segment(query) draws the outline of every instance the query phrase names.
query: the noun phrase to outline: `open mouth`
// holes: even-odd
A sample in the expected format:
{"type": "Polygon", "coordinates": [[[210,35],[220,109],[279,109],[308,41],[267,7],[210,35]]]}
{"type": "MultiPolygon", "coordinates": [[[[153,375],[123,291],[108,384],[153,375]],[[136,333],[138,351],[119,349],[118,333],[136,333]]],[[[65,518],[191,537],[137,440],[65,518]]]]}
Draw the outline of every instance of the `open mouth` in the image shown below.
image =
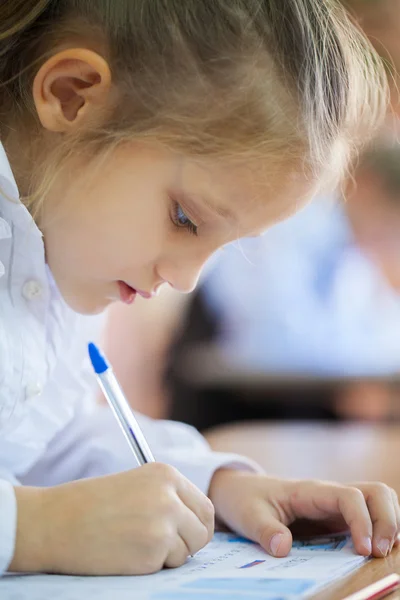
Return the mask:
{"type": "Polygon", "coordinates": [[[122,281],[118,281],[118,283],[120,294],[120,298],[123,303],[129,305],[133,303],[137,294],[137,291],[126,283],[122,281]]]}

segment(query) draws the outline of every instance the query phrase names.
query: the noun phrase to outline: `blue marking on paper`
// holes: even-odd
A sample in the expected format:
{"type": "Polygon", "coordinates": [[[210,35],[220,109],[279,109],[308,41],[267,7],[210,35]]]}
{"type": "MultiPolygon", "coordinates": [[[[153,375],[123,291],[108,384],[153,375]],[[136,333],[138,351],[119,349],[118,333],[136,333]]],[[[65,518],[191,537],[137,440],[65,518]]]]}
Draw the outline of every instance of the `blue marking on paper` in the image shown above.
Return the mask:
{"type": "Polygon", "coordinates": [[[315,586],[316,581],[308,579],[282,579],[264,578],[260,579],[214,578],[203,578],[183,584],[185,589],[195,589],[209,590],[213,592],[217,591],[233,592],[264,593],[283,594],[287,595],[300,594],[315,586]]]}
{"type": "Polygon", "coordinates": [[[243,565],[238,568],[241,569],[246,569],[251,568],[255,566],[257,566],[266,562],[265,560],[255,560],[251,562],[243,565]]]}
{"type": "MultiPolygon", "coordinates": [[[[198,592],[176,591],[159,592],[151,596],[151,600],[206,600],[228,600],[228,595],[224,593],[205,591],[198,592]]],[[[251,600],[287,600],[284,596],[261,592],[256,594],[251,594],[251,600]]],[[[243,599],[243,594],[233,596],[239,600],[243,599]]],[[[232,595],[230,595],[229,600],[232,600],[232,595]]]]}

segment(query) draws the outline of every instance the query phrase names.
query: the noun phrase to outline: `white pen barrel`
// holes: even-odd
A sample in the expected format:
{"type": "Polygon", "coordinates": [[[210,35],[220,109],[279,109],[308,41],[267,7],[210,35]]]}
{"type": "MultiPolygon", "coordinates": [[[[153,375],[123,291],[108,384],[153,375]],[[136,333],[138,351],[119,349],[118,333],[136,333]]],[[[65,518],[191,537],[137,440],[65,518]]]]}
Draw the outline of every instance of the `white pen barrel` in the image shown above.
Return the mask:
{"type": "Polygon", "coordinates": [[[154,457],[141,430],[129,404],[110,367],[105,373],[98,374],[99,382],[108,401],[117,418],[119,424],[140,466],[141,465],[155,461],[154,457]]]}

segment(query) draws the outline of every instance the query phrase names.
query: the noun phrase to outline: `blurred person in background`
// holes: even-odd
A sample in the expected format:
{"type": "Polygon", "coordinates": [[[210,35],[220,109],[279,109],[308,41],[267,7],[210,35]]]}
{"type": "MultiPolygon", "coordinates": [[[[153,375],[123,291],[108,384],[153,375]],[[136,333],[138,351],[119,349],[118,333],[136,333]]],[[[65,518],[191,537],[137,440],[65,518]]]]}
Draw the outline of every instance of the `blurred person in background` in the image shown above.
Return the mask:
{"type": "MultiPolygon", "coordinates": [[[[201,422],[191,414],[185,417],[182,413],[183,404],[192,405],[191,413],[196,412],[193,390],[175,379],[170,382],[170,401],[162,377],[169,346],[177,328],[182,329],[182,317],[184,333],[176,342],[182,352],[188,343],[219,339],[223,345],[221,331],[226,328],[233,305],[228,297],[220,305],[230,307],[224,318],[216,305],[211,308],[212,281],[216,282],[225,265],[231,260],[231,270],[241,273],[247,270],[246,278],[257,278],[267,263],[276,265],[277,272],[287,260],[287,272],[264,273],[267,297],[256,297],[257,305],[264,308],[264,329],[277,318],[272,334],[282,328],[281,317],[271,312],[273,295],[279,293],[285,281],[288,288],[297,284],[294,297],[288,298],[281,311],[288,309],[288,301],[293,304],[292,321],[299,318],[302,323],[313,324],[312,302],[302,320],[298,310],[308,304],[300,299],[311,298],[310,281],[313,268],[322,268],[324,258],[335,249],[339,251],[340,239],[346,246],[347,260],[354,265],[358,261],[364,265],[355,278],[343,275],[342,284],[346,278],[350,286],[349,290],[342,289],[342,306],[347,305],[347,319],[338,323],[344,316],[337,307],[329,319],[331,329],[347,330],[346,340],[353,338],[353,345],[343,341],[342,348],[359,347],[361,351],[352,353],[347,364],[342,354],[341,366],[337,356],[331,365],[333,350],[321,357],[314,351],[315,369],[321,373],[321,360],[326,363],[322,369],[333,374],[342,372],[365,372],[372,361],[374,373],[388,373],[398,368],[396,360],[388,349],[380,353],[376,364],[373,358],[373,340],[365,341],[369,329],[379,330],[378,308],[372,290],[380,288],[391,306],[390,311],[385,307],[390,340],[399,320],[397,292],[389,290],[382,271],[392,280],[394,266],[389,268],[387,258],[379,267],[374,250],[365,248],[365,228],[355,214],[372,215],[374,210],[390,216],[397,209],[396,200],[390,201],[382,178],[363,163],[358,172],[358,190],[350,200],[351,185],[348,189],[349,199],[346,211],[329,200],[316,199],[311,207],[296,219],[266,234],[260,245],[270,245],[270,255],[257,264],[257,240],[246,241],[246,249],[231,248],[217,258],[214,268],[198,296],[189,298],[189,313],[183,309],[184,299],[172,290],[163,290],[161,296],[150,301],[138,300],[133,311],[128,307],[117,305],[111,309],[105,334],[109,356],[133,406],[140,411],[153,417],[178,416],[203,428],[219,420],[210,414],[201,422]],[[302,280],[295,266],[302,255],[304,266],[308,256],[309,280],[302,280]],[[295,237],[286,248],[280,239],[284,231],[295,231],[295,237]],[[363,302],[364,286],[368,288],[368,302],[363,302]],[[365,361],[368,347],[371,353],[367,365],[365,361]],[[368,325],[365,330],[361,324],[364,317],[368,325]],[[357,337],[356,331],[363,331],[362,339],[357,337]],[[356,247],[358,242],[363,246],[362,252],[356,247]],[[322,256],[317,258],[318,243],[322,256]],[[364,214],[361,205],[364,201],[366,208],[364,214]],[[390,365],[384,360],[390,355],[390,365]],[[242,253],[254,255],[244,258],[242,253]],[[273,248],[274,240],[280,242],[273,248]],[[364,310],[358,312],[360,304],[364,310]],[[356,315],[355,322],[350,314],[356,315]]],[[[400,0],[347,0],[345,3],[387,63],[390,82],[392,112],[400,114],[397,74],[400,70],[400,0]]],[[[339,414],[373,419],[387,416],[392,397],[392,387],[361,383],[341,390],[329,408],[309,402],[309,407],[303,407],[301,417],[331,417],[339,414]]],[[[334,267],[327,263],[325,276],[319,279],[321,297],[324,288],[325,300],[320,309],[319,337],[324,337],[321,322],[327,314],[329,292],[340,288],[339,268],[334,277],[334,267]]],[[[296,342],[288,355],[287,370],[295,365],[293,353],[303,357],[303,371],[310,373],[313,334],[308,330],[301,340],[298,331],[296,342]]],[[[299,416],[295,407],[290,410],[283,406],[270,416],[299,416]]],[[[255,302],[254,283],[245,293],[242,289],[241,301],[255,302]]],[[[237,417],[259,417],[240,402],[237,417]]],[[[267,366],[270,351],[264,358],[264,369],[275,368],[279,359],[267,366]]],[[[228,398],[232,420],[236,415],[233,399],[228,398]]],[[[173,365],[180,353],[174,353],[168,364],[173,365]]],[[[389,216],[388,220],[395,229],[397,220],[389,216]]],[[[255,320],[252,332],[259,330],[255,320]]],[[[225,412],[224,421],[230,416],[225,412]]]]}
{"type": "MultiPolygon", "coordinates": [[[[317,418],[356,417],[364,419],[386,418],[391,412],[397,389],[390,383],[369,380],[369,378],[394,377],[400,372],[400,145],[383,140],[363,156],[342,198],[318,198],[294,217],[273,227],[262,238],[245,240],[224,249],[215,260],[193,300],[180,335],[175,342],[170,360],[169,379],[172,402],[170,416],[191,423],[202,429],[231,420],[266,418],[317,418]],[[232,371],[262,372],[274,376],[267,380],[262,390],[225,384],[197,386],[181,369],[189,352],[206,343],[219,350],[232,371]],[[273,380],[299,381],[294,386],[274,385],[273,380]],[[302,387],[302,382],[314,379],[322,384],[302,387]],[[332,380],[330,385],[323,383],[324,378],[332,380]]],[[[212,368],[217,362],[211,348],[212,368]]],[[[205,363],[197,369],[208,369],[205,363]]]]}

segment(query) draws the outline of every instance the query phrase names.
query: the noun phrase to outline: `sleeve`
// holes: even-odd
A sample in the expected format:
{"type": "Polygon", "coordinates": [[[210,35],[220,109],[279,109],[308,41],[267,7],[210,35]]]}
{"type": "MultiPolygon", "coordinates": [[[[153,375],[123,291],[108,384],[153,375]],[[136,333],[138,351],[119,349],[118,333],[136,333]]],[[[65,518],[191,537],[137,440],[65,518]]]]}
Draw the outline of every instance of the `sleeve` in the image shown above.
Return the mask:
{"type": "Polygon", "coordinates": [[[213,452],[204,438],[196,429],[185,424],[171,421],[155,421],[140,415],[138,419],[146,439],[152,444],[156,460],[169,464],[175,467],[184,475],[199,487],[207,495],[213,473],[220,468],[238,469],[257,472],[263,471],[254,461],[238,455],[230,453],[213,452]]]}
{"type": "Polygon", "coordinates": [[[4,574],[7,570],[14,553],[16,535],[17,521],[17,504],[13,485],[17,483],[6,479],[0,479],[0,576],[4,574]]]}
{"type": "MultiPolygon", "coordinates": [[[[98,407],[92,414],[78,415],[63,432],[56,436],[41,459],[30,472],[21,478],[22,482],[29,485],[50,486],[81,478],[104,475],[137,467],[136,461],[108,407],[98,407]]],[[[260,472],[261,468],[251,460],[234,454],[217,453],[212,451],[203,437],[192,427],[179,423],[168,421],[158,421],[136,414],[140,425],[157,461],[172,465],[200,488],[203,492],[207,493],[213,473],[220,468],[229,468],[260,472]]]]}

